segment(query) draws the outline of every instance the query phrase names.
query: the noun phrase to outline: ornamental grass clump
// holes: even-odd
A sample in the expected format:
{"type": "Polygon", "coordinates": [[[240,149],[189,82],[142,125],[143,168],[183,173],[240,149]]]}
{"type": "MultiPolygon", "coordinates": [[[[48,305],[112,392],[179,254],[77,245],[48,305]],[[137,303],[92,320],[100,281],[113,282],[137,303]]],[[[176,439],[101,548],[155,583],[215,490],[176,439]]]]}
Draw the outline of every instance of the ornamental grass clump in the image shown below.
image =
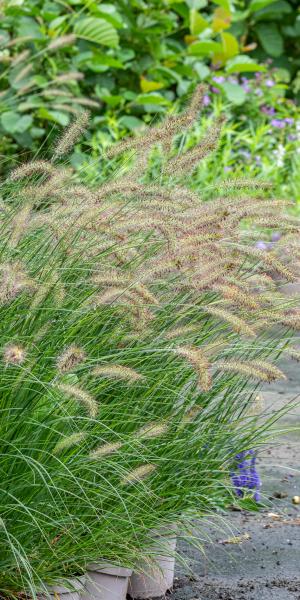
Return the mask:
{"type": "Polygon", "coordinates": [[[88,562],[101,560],[133,568],[149,550],[150,531],[175,522],[184,527],[191,518],[206,515],[235,498],[235,490],[230,481],[237,455],[262,445],[275,416],[260,418],[252,410],[259,384],[285,377],[275,363],[300,319],[299,310],[278,291],[278,281],[293,280],[298,250],[299,223],[285,214],[284,202],[273,202],[265,192],[265,183],[232,180],[203,204],[200,193],[187,187],[186,175],[196,169],[197,161],[216,147],[218,123],[201,143],[185,151],[182,133],[197,118],[204,89],[199,88],[186,112],[111,150],[112,171],[118,173],[93,190],[72,178],[72,171],[57,162],[77,138],[88,116],[81,117],[58,143],[52,160],[37,160],[16,168],[2,185],[0,244],[1,375],[0,594],[11,599],[24,591],[32,596],[46,584],[83,572],[88,562]],[[267,253],[256,250],[257,226],[261,237],[271,226],[280,228],[289,260],[285,261],[276,250],[267,253]]]}

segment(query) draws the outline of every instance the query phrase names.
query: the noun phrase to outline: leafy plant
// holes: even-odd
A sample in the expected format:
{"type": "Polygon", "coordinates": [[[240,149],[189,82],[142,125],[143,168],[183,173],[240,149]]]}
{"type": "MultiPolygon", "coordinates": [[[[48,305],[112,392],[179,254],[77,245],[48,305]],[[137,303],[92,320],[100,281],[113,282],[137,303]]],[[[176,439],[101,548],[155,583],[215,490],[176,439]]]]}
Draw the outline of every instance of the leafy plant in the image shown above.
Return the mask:
{"type": "MultiPolygon", "coordinates": [[[[275,3],[256,2],[244,3],[217,2],[207,6],[206,0],[195,2],[133,2],[121,0],[112,4],[89,2],[78,0],[65,4],[52,1],[31,0],[27,2],[4,2],[0,33],[0,130],[2,134],[2,153],[6,155],[21,148],[35,153],[47,134],[46,144],[53,142],[49,126],[66,126],[82,106],[89,106],[95,114],[93,129],[98,132],[100,128],[104,137],[108,126],[110,135],[115,139],[129,131],[133,131],[152,121],[153,116],[170,111],[176,98],[186,98],[198,81],[207,81],[212,84],[215,76],[221,75],[227,77],[220,90],[227,100],[237,106],[244,104],[247,98],[240,77],[267,70],[265,63],[267,56],[283,51],[282,34],[293,40],[297,32],[297,14],[286,0],[275,3]],[[266,50],[260,49],[262,40],[266,50]],[[276,12],[278,20],[272,18],[276,12]]],[[[294,90],[297,94],[297,51],[293,69],[290,73],[292,45],[287,41],[287,59],[274,61],[281,68],[282,78],[295,78],[294,90]]]]}
{"type": "Polygon", "coordinates": [[[239,179],[224,183],[222,194],[203,205],[200,196],[182,184],[195,169],[200,159],[217,147],[221,120],[213,125],[200,144],[186,147],[180,131],[191,128],[201,105],[203,90],[198,89],[185,113],[174,116],[140,136],[111,147],[108,154],[115,167],[113,178],[90,188],[75,180],[66,165],[59,166],[84,128],[88,118],[84,112],[56,144],[51,161],[40,159],[16,167],[2,186],[0,289],[1,312],[0,511],[0,592],[6,597],[15,597],[24,590],[34,595],[46,583],[83,571],[87,562],[100,559],[132,567],[149,548],[149,530],[177,521],[184,528],[191,517],[202,516],[233,499],[229,473],[236,454],[262,444],[275,417],[261,420],[250,411],[258,383],[285,377],[273,362],[285,347],[287,330],[299,326],[299,311],[276,291],[272,273],[283,279],[293,279],[294,257],[298,256],[298,221],[283,214],[284,202],[268,198],[269,183],[239,179]],[[277,226],[285,235],[273,252],[263,252],[254,246],[258,228],[264,231],[277,226]],[[285,266],[279,248],[290,246],[293,258],[285,266]],[[236,190],[248,190],[250,196],[237,194],[236,190]],[[239,225],[246,218],[248,231],[239,225]]]}

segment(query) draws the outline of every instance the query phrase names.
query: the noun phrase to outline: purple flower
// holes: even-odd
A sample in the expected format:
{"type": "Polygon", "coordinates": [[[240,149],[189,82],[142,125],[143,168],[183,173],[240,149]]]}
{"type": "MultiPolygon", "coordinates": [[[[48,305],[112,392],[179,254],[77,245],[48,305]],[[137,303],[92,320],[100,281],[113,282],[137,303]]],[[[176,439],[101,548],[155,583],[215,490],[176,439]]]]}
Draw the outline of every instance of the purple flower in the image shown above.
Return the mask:
{"type": "Polygon", "coordinates": [[[219,94],[220,92],[221,91],[217,88],[213,86],[212,85],[211,90],[212,92],[216,94],[219,94]]]}
{"type": "Polygon", "coordinates": [[[261,240],[259,241],[255,244],[255,245],[257,249],[262,250],[268,250],[268,244],[265,242],[261,240]]]}
{"type": "Polygon", "coordinates": [[[249,160],[251,156],[251,152],[250,152],[247,150],[243,150],[241,149],[239,153],[243,157],[247,160],[249,160]]]}
{"type": "Polygon", "coordinates": [[[254,490],[253,497],[255,501],[260,501],[260,492],[261,482],[260,477],[256,469],[256,456],[254,450],[247,451],[243,451],[235,456],[236,463],[235,467],[230,474],[232,483],[235,489],[235,492],[238,497],[243,497],[246,489],[254,490]]]}
{"type": "Polygon", "coordinates": [[[272,88],[275,84],[275,83],[272,79],[268,79],[265,81],[265,85],[270,88],[271,86],[272,88]]]}
{"type": "Polygon", "coordinates": [[[203,102],[202,100],[203,106],[207,106],[211,103],[211,99],[210,98],[206,93],[203,97],[203,102]]]}
{"type": "Polygon", "coordinates": [[[248,83],[243,83],[242,86],[243,90],[247,93],[249,93],[251,90],[251,88],[248,83]]]}
{"type": "Polygon", "coordinates": [[[297,140],[297,135],[295,134],[289,134],[287,137],[288,141],[293,141],[297,140]]]}
{"type": "Polygon", "coordinates": [[[285,123],[289,125],[293,125],[294,121],[294,119],[292,118],[288,118],[288,117],[284,119],[285,123]]]}
{"type": "Polygon", "coordinates": [[[260,109],[263,113],[269,116],[271,116],[275,114],[275,110],[274,107],[269,106],[265,105],[262,105],[260,109]]]}
{"type": "Polygon", "coordinates": [[[273,232],[271,238],[272,241],[275,242],[279,241],[281,238],[281,233],[279,232],[273,232]]]}
{"type": "Polygon", "coordinates": [[[215,83],[221,84],[225,82],[225,77],[223,76],[215,76],[212,78],[215,83]]]}
{"type": "Polygon", "coordinates": [[[270,123],[272,127],[278,128],[279,129],[283,129],[285,126],[285,121],[281,119],[272,119],[270,123]]]}

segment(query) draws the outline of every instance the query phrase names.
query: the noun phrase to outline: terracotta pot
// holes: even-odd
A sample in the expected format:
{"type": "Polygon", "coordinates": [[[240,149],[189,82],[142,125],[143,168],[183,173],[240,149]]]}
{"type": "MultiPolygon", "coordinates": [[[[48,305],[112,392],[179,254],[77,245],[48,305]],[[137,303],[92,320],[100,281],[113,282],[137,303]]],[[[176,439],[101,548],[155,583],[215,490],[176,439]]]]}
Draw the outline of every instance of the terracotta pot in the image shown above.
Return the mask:
{"type": "Polygon", "coordinates": [[[143,562],[138,565],[138,572],[134,572],[129,580],[128,593],[133,598],[142,599],[163,596],[166,592],[172,588],[174,579],[176,539],[177,526],[171,526],[168,530],[164,529],[162,534],[156,534],[152,537],[158,541],[151,548],[151,555],[153,562],[143,562]]]}
{"type": "Polygon", "coordinates": [[[98,562],[100,563],[91,563],[87,568],[86,579],[84,590],[81,595],[82,600],[125,600],[127,592],[129,576],[132,574],[132,570],[126,568],[118,567],[112,565],[98,562]]]}
{"type": "Polygon", "coordinates": [[[38,597],[41,600],[49,600],[47,599],[56,600],[80,600],[82,591],[84,586],[85,577],[80,577],[76,579],[70,579],[67,587],[63,585],[58,584],[53,586],[47,586],[47,592],[43,594],[39,594],[38,597]]]}

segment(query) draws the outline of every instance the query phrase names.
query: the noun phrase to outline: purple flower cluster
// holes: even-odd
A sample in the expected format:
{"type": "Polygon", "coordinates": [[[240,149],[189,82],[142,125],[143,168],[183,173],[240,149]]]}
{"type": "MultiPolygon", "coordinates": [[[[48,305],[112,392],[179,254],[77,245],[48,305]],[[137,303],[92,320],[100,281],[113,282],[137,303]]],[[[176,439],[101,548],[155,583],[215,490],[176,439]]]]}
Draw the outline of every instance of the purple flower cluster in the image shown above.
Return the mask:
{"type": "Polygon", "coordinates": [[[254,450],[247,451],[243,451],[235,456],[237,463],[235,469],[231,471],[230,475],[233,486],[234,485],[236,496],[243,498],[246,490],[254,490],[253,498],[257,503],[260,499],[260,492],[261,482],[260,477],[256,469],[256,456],[254,450]]]}

